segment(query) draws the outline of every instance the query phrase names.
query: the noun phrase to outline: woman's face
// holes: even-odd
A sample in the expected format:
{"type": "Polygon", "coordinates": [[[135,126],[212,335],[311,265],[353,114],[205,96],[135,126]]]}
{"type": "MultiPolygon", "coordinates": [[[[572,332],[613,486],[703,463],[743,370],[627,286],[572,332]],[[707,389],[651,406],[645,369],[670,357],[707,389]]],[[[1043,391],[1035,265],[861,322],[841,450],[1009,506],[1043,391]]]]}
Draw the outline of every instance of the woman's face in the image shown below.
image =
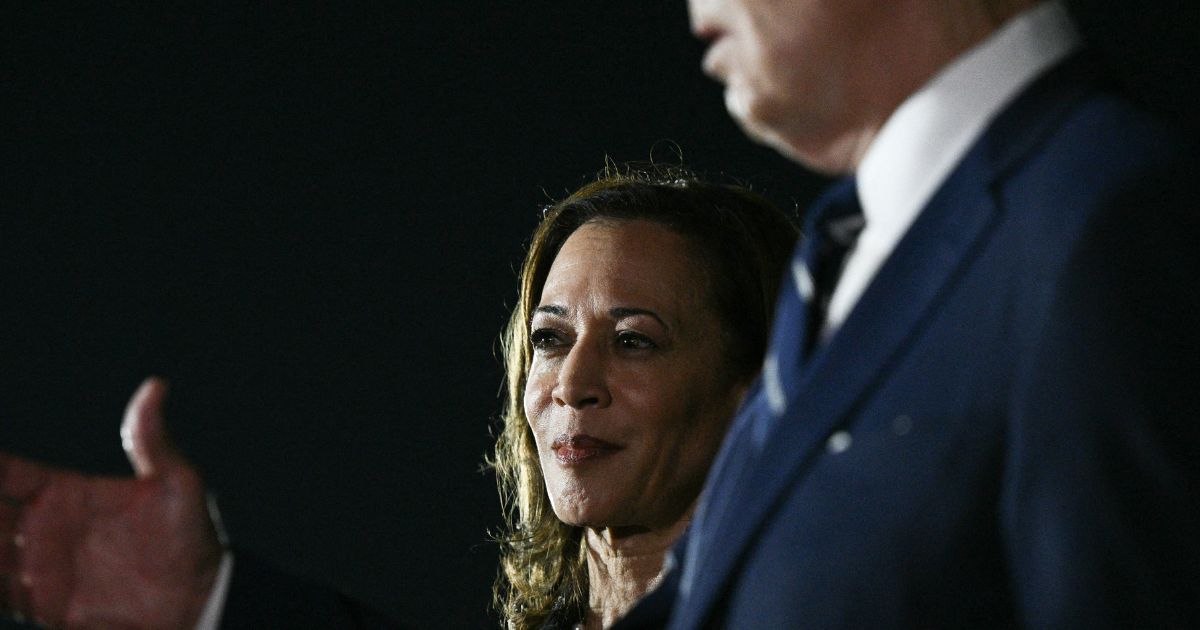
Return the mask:
{"type": "Polygon", "coordinates": [[[555,514],[567,524],[596,527],[663,528],[675,523],[688,510],[701,489],[707,471],[747,382],[731,376],[723,345],[726,337],[703,269],[689,253],[685,238],[658,224],[641,220],[586,223],[569,236],[552,264],[531,323],[533,356],[523,403],[536,441],[539,459],[555,514]]]}

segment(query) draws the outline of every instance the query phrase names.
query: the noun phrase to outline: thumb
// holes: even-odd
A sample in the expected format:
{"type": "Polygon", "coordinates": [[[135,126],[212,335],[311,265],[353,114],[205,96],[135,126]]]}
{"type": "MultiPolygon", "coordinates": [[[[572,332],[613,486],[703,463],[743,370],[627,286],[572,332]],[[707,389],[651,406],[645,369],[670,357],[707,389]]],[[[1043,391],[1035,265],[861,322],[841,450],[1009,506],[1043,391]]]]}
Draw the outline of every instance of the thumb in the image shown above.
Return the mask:
{"type": "Polygon", "coordinates": [[[172,468],[184,463],[182,456],[172,444],[165,430],[162,410],[168,387],[165,381],[155,376],[145,380],[131,398],[125,411],[121,429],[122,445],[138,477],[143,478],[166,474],[172,468]]]}

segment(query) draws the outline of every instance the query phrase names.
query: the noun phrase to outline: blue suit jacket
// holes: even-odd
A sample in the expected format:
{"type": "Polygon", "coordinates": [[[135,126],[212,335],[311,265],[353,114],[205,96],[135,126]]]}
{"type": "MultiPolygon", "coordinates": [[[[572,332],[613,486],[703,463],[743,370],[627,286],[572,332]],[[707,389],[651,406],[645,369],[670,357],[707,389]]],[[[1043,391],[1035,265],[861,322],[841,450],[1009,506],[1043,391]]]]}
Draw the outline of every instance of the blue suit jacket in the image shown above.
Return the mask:
{"type": "Polygon", "coordinates": [[[669,628],[992,627],[1175,627],[1200,625],[1200,430],[1200,279],[1192,275],[1200,244],[1195,172],[1178,139],[1099,85],[1085,60],[1074,57],[1038,80],[997,118],[923,210],[836,335],[810,359],[786,415],[723,512],[706,516],[688,592],[677,591],[678,572],[630,616],[625,627],[660,626],[669,610],[669,628]],[[826,442],[836,432],[850,434],[849,449],[829,449],[826,442]]]}

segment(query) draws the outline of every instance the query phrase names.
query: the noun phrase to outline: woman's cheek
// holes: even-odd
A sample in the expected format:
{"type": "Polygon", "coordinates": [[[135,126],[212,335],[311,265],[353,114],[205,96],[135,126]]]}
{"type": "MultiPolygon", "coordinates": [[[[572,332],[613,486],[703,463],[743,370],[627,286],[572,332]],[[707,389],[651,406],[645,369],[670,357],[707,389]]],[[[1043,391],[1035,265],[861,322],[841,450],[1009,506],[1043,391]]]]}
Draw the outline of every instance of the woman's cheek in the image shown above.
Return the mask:
{"type": "Polygon", "coordinates": [[[550,399],[550,394],[552,385],[544,362],[536,361],[531,365],[530,371],[527,377],[523,401],[524,410],[529,423],[536,428],[535,419],[550,399]]]}

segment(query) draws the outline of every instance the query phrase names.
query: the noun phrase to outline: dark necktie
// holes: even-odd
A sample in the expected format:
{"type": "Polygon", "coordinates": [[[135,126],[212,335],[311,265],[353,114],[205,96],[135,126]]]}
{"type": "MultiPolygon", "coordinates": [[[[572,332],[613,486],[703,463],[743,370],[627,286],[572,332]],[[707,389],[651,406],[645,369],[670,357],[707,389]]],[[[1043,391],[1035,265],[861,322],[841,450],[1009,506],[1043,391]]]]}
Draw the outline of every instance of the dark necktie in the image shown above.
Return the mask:
{"type": "Polygon", "coordinates": [[[825,203],[813,208],[822,212],[813,216],[813,225],[809,225],[811,259],[806,259],[813,276],[814,294],[808,305],[806,316],[807,326],[804,351],[807,356],[819,342],[821,330],[827,317],[829,304],[842,272],[848,255],[865,225],[865,220],[857,196],[855,183],[852,177],[822,198],[825,203]]]}
{"type": "Polygon", "coordinates": [[[820,332],[825,320],[830,300],[848,254],[865,224],[853,176],[836,183],[814,203],[806,217],[804,235],[789,265],[789,272],[781,283],[771,339],[763,369],[763,391],[769,412],[767,419],[757,421],[754,444],[760,444],[775,417],[782,415],[799,380],[805,361],[819,342],[820,332]]]}

